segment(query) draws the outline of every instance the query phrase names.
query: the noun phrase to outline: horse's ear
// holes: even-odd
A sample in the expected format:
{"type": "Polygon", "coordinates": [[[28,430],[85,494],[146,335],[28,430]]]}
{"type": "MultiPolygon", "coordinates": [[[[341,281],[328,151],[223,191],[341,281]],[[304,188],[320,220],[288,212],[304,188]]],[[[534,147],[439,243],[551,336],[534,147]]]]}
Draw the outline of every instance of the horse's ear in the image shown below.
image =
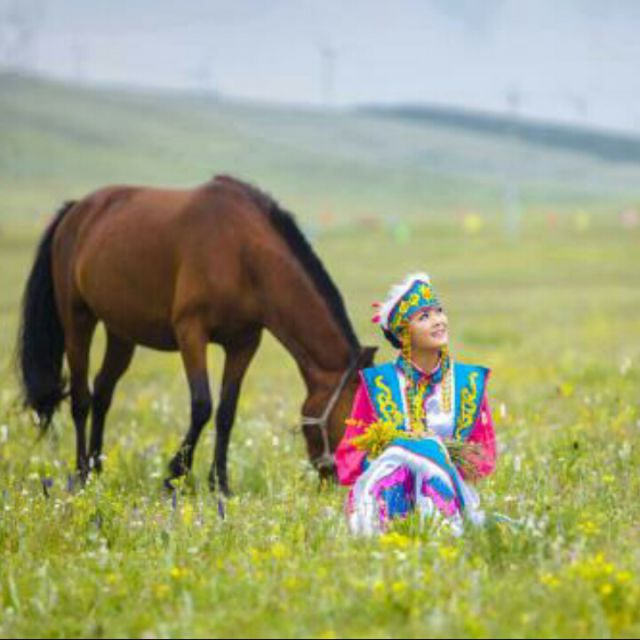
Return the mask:
{"type": "Polygon", "coordinates": [[[366,346],[361,348],[360,354],[358,360],[358,369],[365,368],[374,365],[374,358],[378,348],[377,346],[366,346]]]}

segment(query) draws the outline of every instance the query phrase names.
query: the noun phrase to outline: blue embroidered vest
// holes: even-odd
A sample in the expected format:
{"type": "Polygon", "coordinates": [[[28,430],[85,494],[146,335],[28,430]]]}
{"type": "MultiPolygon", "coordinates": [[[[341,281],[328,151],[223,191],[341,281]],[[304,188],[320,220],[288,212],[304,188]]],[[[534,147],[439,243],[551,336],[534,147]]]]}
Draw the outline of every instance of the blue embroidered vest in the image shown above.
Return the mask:
{"type": "MultiPolygon", "coordinates": [[[[455,410],[453,438],[465,440],[469,437],[478,416],[489,371],[486,367],[453,361],[455,410]]],[[[363,369],[362,373],[369,395],[379,419],[390,423],[403,430],[408,430],[408,422],[404,410],[403,396],[395,363],[389,362],[369,368],[363,369]]]]}

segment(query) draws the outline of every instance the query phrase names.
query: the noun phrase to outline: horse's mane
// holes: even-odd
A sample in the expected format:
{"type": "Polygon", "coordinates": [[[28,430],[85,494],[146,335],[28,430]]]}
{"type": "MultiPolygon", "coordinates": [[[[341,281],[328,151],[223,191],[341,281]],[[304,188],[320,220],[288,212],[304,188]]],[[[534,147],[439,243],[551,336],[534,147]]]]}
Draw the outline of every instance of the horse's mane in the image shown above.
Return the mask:
{"type": "Polygon", "coordinates": [[[252,185],[239,180],[230,176],[220,175],[213,178],[217,182],[224,182],[236,186],[249,196],[269,219],[273,227],[285,241],[316,287],[325,300],[335,319],[342,330],[351,347],[356,350],[360,345],[349,319],[341,294],[326,270],[323,264],[298,226],[292,214],[281,207],[271,196],[252,185]]]}

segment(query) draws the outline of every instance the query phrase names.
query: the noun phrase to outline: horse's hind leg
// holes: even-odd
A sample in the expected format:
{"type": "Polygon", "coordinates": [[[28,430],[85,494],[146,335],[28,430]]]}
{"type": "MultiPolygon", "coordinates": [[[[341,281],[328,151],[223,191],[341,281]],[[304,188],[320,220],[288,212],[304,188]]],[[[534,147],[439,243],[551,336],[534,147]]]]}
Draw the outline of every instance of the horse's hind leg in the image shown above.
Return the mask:
{"type": "Polygon", "coordinates": [[[189,429],[181,446],[169,465],[170,476],[166,479],[165,484],[168,488],[172,488],[171,480],[186,474],[191,470],[194,450],[203,427],[211,417],[212,409],[212,403],[206,361],[206,350],[208,342],[208,335],[199,321],[193,320],[189,322],[183,322],[176,327],[176,335],[188,380],[191,397],[191,421],[189,429]]]}
{"type": "Polygon", "coordinates": [[[69,315],[69,321],[65,329],[65,347],[70,373],[71,399],[71,410],[76,433],[76,464],[78,473],[83,481],[85,480],[89,469],[86,447],[86,423],[91,403],[91,395],[88,384],[89,355],[91,342],[97,321],[94,315],[85,307],[74,309],[69,315]]]}
{"type": "Polygon", "coordinates": [[[128,368],[133,356],[135,345],[128,341],[118,337],[107,330],[107,343],[103,362],[100,370],[94,380],[92,403],[92,418],[89,454],[90,465],[98,472],[102,469],[101,457],[103,442],[103,435],[105,419],[111,403],[115,387],[118,381],[128,368]]]}
{"type": "Polygon", "coordinates": [[[236,343],[224,346],[226,355],[219,404],[216,416],[216,440],[214,460],[209,475],[209,485],[212,491],[215,490],[217,477],[220,489],[224,495],[228,496],[231,494],[228,483],[227,468],[227,455],[231,431],[233,426],[242,381],[249,365],[260,343],[261,332],[257,331],[248,336],[240,343],[236,343]]]}

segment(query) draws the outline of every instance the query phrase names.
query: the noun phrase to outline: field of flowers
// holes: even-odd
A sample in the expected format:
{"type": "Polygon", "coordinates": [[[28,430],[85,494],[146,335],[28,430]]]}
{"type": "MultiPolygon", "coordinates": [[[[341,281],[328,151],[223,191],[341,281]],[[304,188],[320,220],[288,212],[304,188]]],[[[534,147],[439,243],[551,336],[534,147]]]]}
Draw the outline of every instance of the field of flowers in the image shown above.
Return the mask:
{"type": "MultiPolygon", "coordinates": [[[[343,487],[321,489],[306,462],[301,435],[294,429],[304,392],[291,358],[273,340],[267,339],[247,378],[230,450],[230,474],[235,497],[224,502],[207,492],[206,476],[212,455],[211,426],[200,443],[193,477],[171,496],[161,488],[166,466],[187,427],[187,391],[178,356],[139,350],[133,366],[118,388],[105,433],[106,471],[82,489],[72,481],[74,430],[65,404],[49,437],[39,440],[30,416],[20,412],[11,362],[21,292],[39,230],[3,228],[0,237],[0,347],[2,374],[0,393],[0,635],[4,637],[130,636],[147,638],[196,636],[439,637],[627,637],[640,635],[640,445],[640,287],[640,228],[622,228],[611,210],[587,218],[565,215],[551,226],[543,215],[529,215],[519,238],[507,237],[495,223],[468,227],[428,220],[399,235],[382,225],[336,227],[313,242],[342,291],[362,343],[382,344],[369,320],[370,304],[409,269],[422,268],[432,273],[449,311],[454,357],[491,366],[490,396],[500,447],[499,469],[479,489],[485,506],[521,521],[518,529],[496,525],[466,533],[459,539],[417,531],[409,520],[376,540],[351,539],[342,517],[343,487]]],[[[222,354],[212,346],[210,358],[214,381],[218,380],[222,354]]],[[[92,364],[95,370],[101,356],[102,336],[97,337],[92,364]]],[[[383,347],[378,360],[392,355],[383,347]]]]}

